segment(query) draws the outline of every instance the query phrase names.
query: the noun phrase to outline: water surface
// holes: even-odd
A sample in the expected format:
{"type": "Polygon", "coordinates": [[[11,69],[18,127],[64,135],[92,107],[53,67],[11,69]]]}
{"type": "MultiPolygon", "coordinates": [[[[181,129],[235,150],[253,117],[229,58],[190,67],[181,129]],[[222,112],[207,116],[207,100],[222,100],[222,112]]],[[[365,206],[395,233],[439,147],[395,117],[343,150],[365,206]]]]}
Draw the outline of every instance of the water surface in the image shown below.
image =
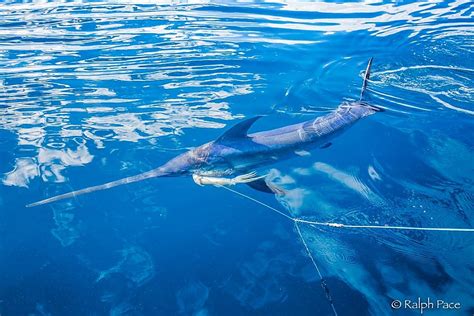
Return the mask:
{"type": "MultiPolygon", "coordinates": [[[[244,118],[265,114],[252,131],[278,127],[328,113],[344,101],[358,99],[364,67],[369,57],[375,57],[367,100],[387,110],[362,121],[326,148],[307,156],[273,165],[268,176],[288,193],[279,199],[243,186],[236,189],[299,218],[363,225],[392,225],[438,227],[472,227],[474,204],[473,136],[474,120],[474,6],[468,1],[332,3],[272,1],[224,2],[210,5],[207,1],[82,3],[6,2],[0,4],[0,314],[12,315],[333,315],[315,271],[291,222],[254,203],[216,187],[197,187],[190,178],[155,179],[37,208],[25,208],[26,204],[60,193],[125,177],[155,168],[181,152],[220,136],[225,128],[244,118]]],[[[471,233],[345,230],[302,225],[302,233],[326,280],[339,315],[392,315],[390,304],[394,299],[432,298],[460,302],[463,308],[453,314],[471,315],[474,309],[474,237],[471,233]]]]}

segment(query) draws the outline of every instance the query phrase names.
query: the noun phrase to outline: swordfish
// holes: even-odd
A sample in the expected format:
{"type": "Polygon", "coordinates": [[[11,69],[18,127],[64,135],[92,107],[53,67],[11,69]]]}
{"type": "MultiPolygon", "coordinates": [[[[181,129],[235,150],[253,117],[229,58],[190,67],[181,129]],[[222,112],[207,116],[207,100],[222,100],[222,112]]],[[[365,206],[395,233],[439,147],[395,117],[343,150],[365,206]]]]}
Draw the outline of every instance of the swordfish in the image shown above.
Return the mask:
{"type": "Polygon", "coordinates": [[[242,121],[228,130],[221,136],[215,140],[188,151],[177,156],[158,168],[133,176],[67,193],[52,197],[27,205],[27,207],[37,206],[93,192],[157,177],[191,176],[198,185],[232,185],[244,183],[258,190],[275,194],[282,193],[277,188],[266,183],[264,176],[260,176],[254,171],[259,168],[297,155],[310,149],[329,147],[333,139],[362,118],[383,110],[381,108],[368,104],[363,99],[369,77],[372,61],[371,57],[366,68],[359,100],[351,102],[345,102],[340,105],[331,113],[304,122],[266,131],[248,134],[248,130],[261,116],[253,117],[242,121]]]}

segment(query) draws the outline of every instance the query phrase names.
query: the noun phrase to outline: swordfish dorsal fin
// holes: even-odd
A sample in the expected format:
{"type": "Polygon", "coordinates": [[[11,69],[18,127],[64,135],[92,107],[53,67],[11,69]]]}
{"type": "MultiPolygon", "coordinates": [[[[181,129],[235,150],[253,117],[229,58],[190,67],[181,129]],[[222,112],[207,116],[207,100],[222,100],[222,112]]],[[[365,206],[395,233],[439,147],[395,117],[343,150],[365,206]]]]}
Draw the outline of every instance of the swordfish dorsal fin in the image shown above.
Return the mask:
{"type": "Polygon", "coordinates": [[[247,137],[247,133],[249,129],[255,122],[257,120],[262,117],[261,114],[260,116],[256,116],[242,121],[233,126],[217,139],[216,142],[220,142],[231,139],[245,138],[247,137]]]}

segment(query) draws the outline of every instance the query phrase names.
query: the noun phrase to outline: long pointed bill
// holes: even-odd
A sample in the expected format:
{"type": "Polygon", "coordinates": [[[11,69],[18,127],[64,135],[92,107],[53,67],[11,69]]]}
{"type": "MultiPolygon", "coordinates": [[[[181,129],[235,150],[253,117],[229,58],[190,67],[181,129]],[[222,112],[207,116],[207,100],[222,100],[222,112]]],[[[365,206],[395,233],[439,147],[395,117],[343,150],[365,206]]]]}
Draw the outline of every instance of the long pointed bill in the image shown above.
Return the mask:
{"type": "Polygon", "coordinates": [[[36,202],[26,205],[26,207],[32,207],[41,205],[62,200],[93,192],[107,189],[122,185],[140,181],[147,179],[157,177],[164,176],[167,174],[160,169],[162,168],[158,168],[138,175],[125,178],[107,183],[100,185],[90,187],[67,193],[52,197],[36,202]]]}

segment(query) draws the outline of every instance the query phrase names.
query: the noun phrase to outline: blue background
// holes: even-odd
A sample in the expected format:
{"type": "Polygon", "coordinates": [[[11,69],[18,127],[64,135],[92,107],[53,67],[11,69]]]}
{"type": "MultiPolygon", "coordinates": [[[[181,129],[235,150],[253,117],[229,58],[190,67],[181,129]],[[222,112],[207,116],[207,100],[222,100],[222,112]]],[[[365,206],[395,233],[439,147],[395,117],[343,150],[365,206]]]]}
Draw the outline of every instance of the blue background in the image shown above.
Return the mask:
{"type": "MultiPolygon", "coordinates": [[[[248,116],[265,115],[251,131],[273,128],[327,114],[343,101],[357,99],[368,57],[375,57],[367,100],[387,110],[363,120],[333,142],[330,148],[270,166],[269,179],[287,191],[287,195],[277,198],[240,185],[236,189],[299,218],[363,225],[394,225],[436,227],[472,227],[474,203],[473,136],[474,72],[473,5],[467,1],[381,3],[265,2],[172,2],[159,4],[117,2],[84,4],[1,3],[0,12],[0,315],[333,315],[318,278],[291,221],[221,188],[196,186],[190,178],[154,179],[36,208],[25,208],[26,204],[61,193],[122,178],[153,169],[182,152],[218,137],[229,126],[248,116]]],[[[359,229],[318,228],[302,224],[302,233],[322,271],[340,315],[390,315],[392,299],[440,299],[462,303],[461,314],[472,315],[474,308],[474,236],[470,233],[386,231],[359,229]]],[[[400,309],[398,315],[419,314],[419,310],[400,309]]]]}

